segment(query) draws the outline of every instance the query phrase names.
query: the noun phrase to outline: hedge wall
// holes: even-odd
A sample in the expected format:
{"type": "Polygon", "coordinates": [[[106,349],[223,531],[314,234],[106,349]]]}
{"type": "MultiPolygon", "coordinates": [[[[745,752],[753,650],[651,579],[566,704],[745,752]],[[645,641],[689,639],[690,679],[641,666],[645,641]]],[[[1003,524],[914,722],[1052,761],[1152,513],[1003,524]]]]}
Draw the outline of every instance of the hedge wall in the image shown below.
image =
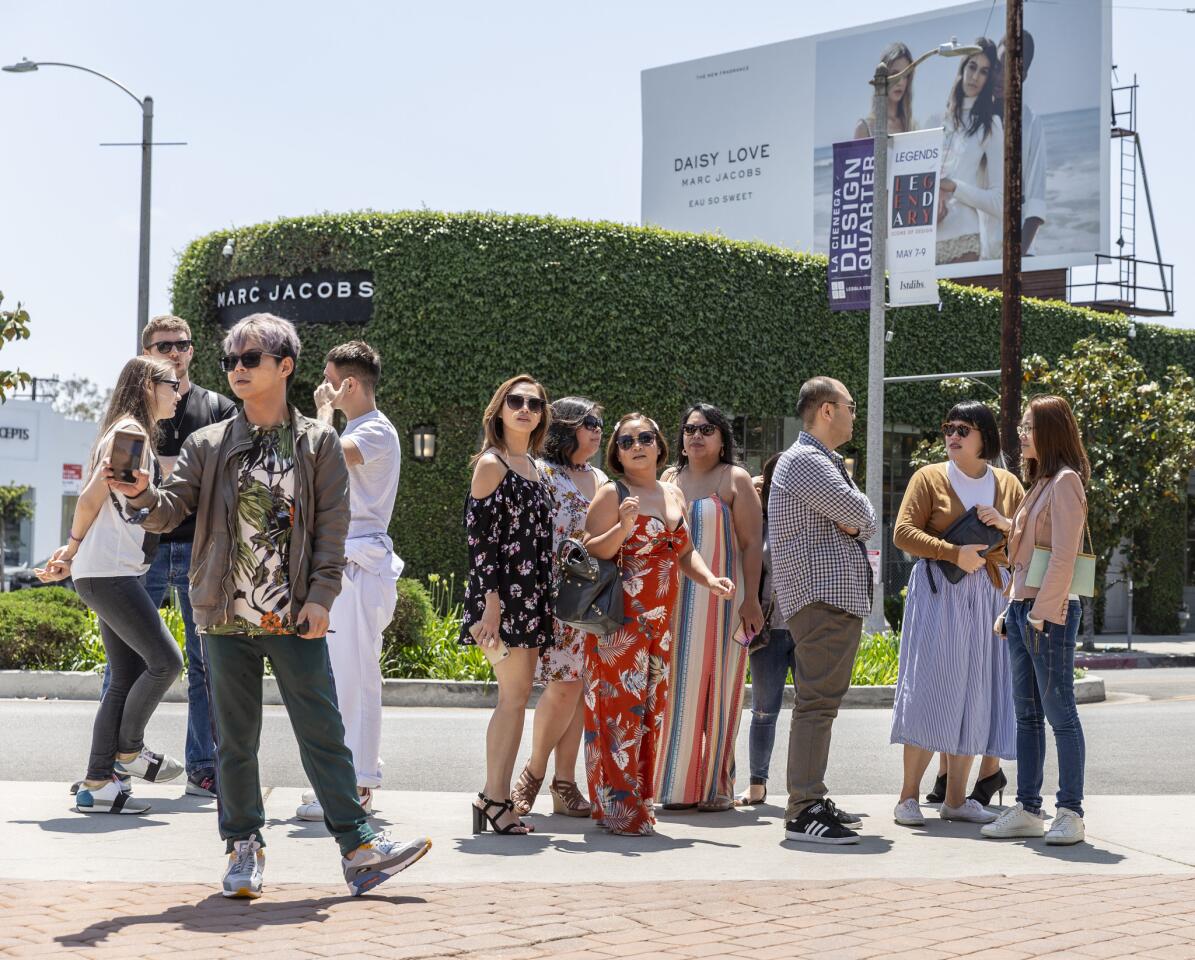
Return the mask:
{"type": "MultiPolygon", "coordinates": [[[[378,404],[399,427],[405,448],[402,483],[391,532],[411,574],[460,572],[465,564],[460,512],[468,481],[467,461],[479,437],[480,413],[497,384],[514,373],[528,371],[544,382],[551,396],[584,394],[605,403],[610,419],[634,407],[655,416],[671,435],[684,404],[701,398],[748,416],[792,415],[801,381],[817,373],[841,378],[860,402],[859,447],[866,429],[867,315],[859,313],[831,314],[826,307],[825,259],[759,244],[604,222],[570,221],[544,217],[414,212],[334,214],[288,219],[200,237],[183,252],[173,283],[173,309],[198,327],[194,377],[202,384],[221,385],[215,293],[223,284],[239,277],[294,274],[315,269],[373,270],[375,291],[372,322],[365,328],[302,327],[304,350],[293,396],[308,412],[327,348],[358,335],[378,347],[385,360],[378,404]],[[427,421],[438,426],[438,454],[430,465],[412,462],[409,427],[427,421]],[[228,238],[236,240],[232,258],[221,256],[228,238]]],[[[941,308],[907,308],[888,315],[896,336],[888,351],[888,375],[983,369],[999,365],[999,295],[943,282],[941,308]]],[[[1126,320],[1045,302],[1025,301],[1023,349],[1053,358],[1069,351],[1076,340],[1095,332],[1124,335],[1126,320]]],[[[1133,351],[1157,374],[1176,361],[1195,374],[1195,334],[1139,324],[1133,351]]],[[[935,384],[917,384],[888,389],[888,420],[932,427],[940,421],[943,403],[935,384]]]]}

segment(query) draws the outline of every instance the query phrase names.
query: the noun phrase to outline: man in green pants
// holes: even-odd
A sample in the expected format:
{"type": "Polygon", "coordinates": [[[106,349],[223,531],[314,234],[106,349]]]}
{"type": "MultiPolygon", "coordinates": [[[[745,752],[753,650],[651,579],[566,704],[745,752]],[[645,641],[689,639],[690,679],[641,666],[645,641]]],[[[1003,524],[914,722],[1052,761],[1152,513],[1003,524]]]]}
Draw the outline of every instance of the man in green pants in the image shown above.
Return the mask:
{"type": "Polygon", "coordinates": [[[172,474],[160,487],[150,486],[143,471],[134,483],[118,483],[107,466],[109,486],[129,497],[134,508],[146,508],[145,530],[168,531],[192,513],[197,515],[190,576],[192,608],[206,651],[216,737],[219,825],[230,858],[222,882],[225,897],[260,897],[264,864],[263,815],[257,756],[262,720],[262,681],[265,659],[269,657],[298,742],[303,766],[323,809],[325,824],[340,846],[345,879],[353,896],[367,891],[421,858],[432,844],[424,837],[401,844],[371,830],[357,794],[356,776],[333,691],[325,636],[332,604],[340,589],[349,516],[348,473],[338,436],[330,426],[305,417],[287,403],[287,389],[300,355],[300,341],[291,322],[269,314],[256,314],[239,321],[225,337],[222,364],[233,392],[244,404],[237,417],[195,431],[184,444],[172,474]]]}

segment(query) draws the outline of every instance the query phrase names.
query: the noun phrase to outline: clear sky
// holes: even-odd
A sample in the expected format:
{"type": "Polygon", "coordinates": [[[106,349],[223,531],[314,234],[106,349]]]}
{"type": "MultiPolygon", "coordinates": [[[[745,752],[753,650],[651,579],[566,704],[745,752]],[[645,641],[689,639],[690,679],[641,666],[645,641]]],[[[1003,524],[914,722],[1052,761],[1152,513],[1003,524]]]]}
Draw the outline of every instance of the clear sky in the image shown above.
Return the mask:
{"type": "MultiPolygon", "coordinates": [[[[851,2],[666,0],[578,5],[521,0],[508,4],[276,0],[209,0],[205,4],[0,1],[0,61],[57,60],[91,66],[156,99],[155,139],[190,142],[154,151],[151,314],[169,310],[169,283],[176,257],[191,239],[208,231],[290,215],[357,209],[495,210],[638,222],[640,200],[640,69],[946,6],[939,0],[855,0],[851,2]]],[[[22,299],[34,317],[34,339],[3,351],[0,360],[40,376],[82,374],[109,386],[131,350],[136,317],[139,163],[137,148],[99,147],[100,141],[136,141],[140,135],[139,108],[115,87],[76,71],[48,68],[31,75],[0,74],[0,285],[7,307],[22,299]]],[[[1180,326],[1195,327],[1195,304],[1188,280],[1194,273],[1191,110],[1178,106],[1195,39],[1195,16],[1133,8],[1180,5],[1172,0],[1115,0],[1113,54],[1122,81],[1137,73],[1143,85],[1139,117],[1164,258],[1174,263],[1180,326]]],[[[1048,0],[1054,5],[1095,0],[1048,0]]]]}

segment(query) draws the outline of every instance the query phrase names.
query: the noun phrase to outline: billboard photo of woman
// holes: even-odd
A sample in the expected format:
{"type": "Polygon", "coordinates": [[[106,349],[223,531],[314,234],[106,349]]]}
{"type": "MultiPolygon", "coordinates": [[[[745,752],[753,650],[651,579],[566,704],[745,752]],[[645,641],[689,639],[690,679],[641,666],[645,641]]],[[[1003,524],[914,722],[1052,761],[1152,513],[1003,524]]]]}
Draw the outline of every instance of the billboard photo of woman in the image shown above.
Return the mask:
{"type": "MultiPolygon", "coordinates": [[[[908,132],[917,129],[913,114],[913,82],[915,70],[888,86],[887,129],[888,134],[908,132]]],[[[889,76],[899,73],[911,66],[913,57],[907,45],[899,41],[891,44],[885,49],[880,61],[885,65],[889,76]]],[[[875,124],[874,98],[872,98],[872,107],[866,118],[859,120],[854,133],[855,140],[872,137],[875,124]]]]}

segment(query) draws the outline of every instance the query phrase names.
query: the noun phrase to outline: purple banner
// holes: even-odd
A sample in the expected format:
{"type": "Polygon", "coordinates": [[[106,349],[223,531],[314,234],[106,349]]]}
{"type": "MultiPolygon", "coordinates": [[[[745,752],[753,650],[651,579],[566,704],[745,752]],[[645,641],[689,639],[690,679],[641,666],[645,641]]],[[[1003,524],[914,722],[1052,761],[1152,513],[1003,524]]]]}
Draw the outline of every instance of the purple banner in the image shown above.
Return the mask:
{"type": "Polygon", "coordinates": [[[872,257],[874,190],[874,155],[873,139],[867,138],[833,144],[833,183],[829,243],[828,296],[830,309],[834,311],[868,309],[870,302],[870,280],[872,257]]]}

